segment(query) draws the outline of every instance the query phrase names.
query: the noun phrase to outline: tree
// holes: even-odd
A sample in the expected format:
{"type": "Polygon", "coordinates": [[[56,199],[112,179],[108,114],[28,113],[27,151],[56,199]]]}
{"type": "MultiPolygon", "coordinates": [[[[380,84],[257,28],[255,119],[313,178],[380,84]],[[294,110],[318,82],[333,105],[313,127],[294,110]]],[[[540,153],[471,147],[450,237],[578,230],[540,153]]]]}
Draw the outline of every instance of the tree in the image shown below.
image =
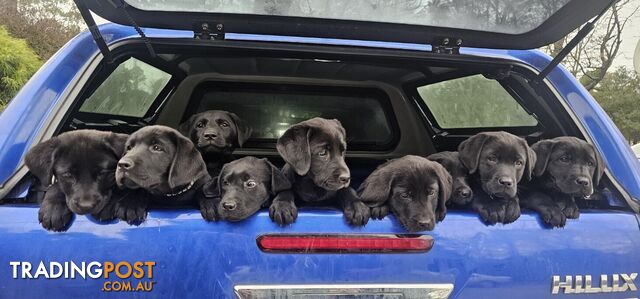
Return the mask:
{"type": "MultiPolygon", "coordinates": [[[[626,0],[620,0],[608,10],[606,14],[597,22],[594,30],[584,39],[575,48],[562,62],[573,75],[577,77],[587,90],[592,90],[603,80],[619,51],[622,40],[622,32],[630,19],[636,15],[640,9],[640,1],[626,0]]],[[[553,56],[557,55],[564,46],[576,35],[577,30],[558,41],[543,48],[543,50],[553,56]]]]}
{"type": "Polygon", "coordinates": [[[38,57],[25,41],[10,36],[8,32],[4,27],[0,26],[0,111],[4,110],[4,108],[9,101],[35,72],[42,64],[38,57]]]}
{"type": "Polygon", "coordinates": [[[26,40],[42,60],[46,60],[65,44],[69,40],[80,32],[84,27],[82,19],[73,1],[69,0],[20,0],[19,2],[15,0],[0,0],[0,12],[3,16],[0,20],[0,24],[5,26],[12,36],[26,40]]]}
{"type": "Polygon", "coordinates": [[[640,103],[640,77],[632,70],[622,67],[611,73],[607,74],[591,92],[602,107],[612,119],[631,144],[640,143],[640,109],[638,109],[638,103],[640,103]]]}

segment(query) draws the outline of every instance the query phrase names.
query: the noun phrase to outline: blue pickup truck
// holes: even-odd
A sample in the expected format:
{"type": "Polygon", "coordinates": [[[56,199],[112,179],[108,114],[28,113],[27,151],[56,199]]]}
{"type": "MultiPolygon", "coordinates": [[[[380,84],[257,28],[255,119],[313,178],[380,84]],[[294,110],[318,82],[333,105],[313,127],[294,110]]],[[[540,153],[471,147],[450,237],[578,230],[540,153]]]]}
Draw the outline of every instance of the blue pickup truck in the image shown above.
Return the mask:
{"type": "Polygon", "coordinates": [[[637,298],[640,267],[640,165],[618,129],[580,83],[558,63],[570,48],[554,59],[534,49],[555,41],[582,25],[577,41],[612,4],[613,0],[451,1],[316,1],[286,0],[278,1],[76,0],[89,29],[71,40],[34,75],[0,116],[0,298],[150,297],[199,298],[464,298],[545,298],[552,297],[637,298]],[[527,211],[513,224],[486,226],[472,210],[450,209],[445,220],[429,233],[407,234],[391,215],[358,228],[348,226],[339,210],[319,207],[301,208],[297,222],[282,228],[271,221],[266,209],[242,222],[206,222],[194,207],[153,207],[146,221],[137,226],[120,221],[100,222],[88,216],[76,216],[66,233],[46,232],[38,222],[38,199],[43,194],[22,161],[28,148],[65,131],[89,129],[129,133],[152,123],[175,127],[192,114],[209,109],[231,110],[252,124],[254,135],[234,156],[263,156],[282,166],[274,141],[289,125],[316,116],[340,119],[349,136],[347,158],[355,187],[383,161],[409,154],[426,156],[439,151],[454,150],[461,141],[480,131],[503,130],[526,138],[528,142],[565,135],[580,137],[596,147],[607,165],[600,187],[601,199],[581,204],[581,218],[568,221],[564,229],[548,229],[536,214],[527,211]],[[94,14],[114,23],[95,27],[94,14]]]}

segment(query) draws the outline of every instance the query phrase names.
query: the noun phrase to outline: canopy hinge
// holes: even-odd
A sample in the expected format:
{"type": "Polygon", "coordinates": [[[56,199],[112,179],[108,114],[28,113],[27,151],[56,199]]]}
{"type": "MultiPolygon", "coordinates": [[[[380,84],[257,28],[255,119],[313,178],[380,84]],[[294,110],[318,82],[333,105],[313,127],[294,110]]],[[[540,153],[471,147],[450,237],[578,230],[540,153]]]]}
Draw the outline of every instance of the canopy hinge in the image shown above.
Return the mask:
{"type": "Polygon", "coordinates": [[[460,54],[459,49],[463,42],[462,38],[443,37],[445,38],[438,38],[432,45],[432,52],[440,54],[460,54]]]}
{"type": "Polygon", "coordinates": [[[204,22],[195,26],[196,28],[194,31],[194,39],[211,40],[224,40],[225,36],[224,25],[220,23],[216,24],[212,29],[208,22],[204,22]]]}
{"type": "Polygon", "coordinates": [[[113,59],[110,50],[100,32],[98,27],[95,22],[91,13],[82,0],[74,0],[74,1],[92,36],[94,40],[100,51],[104,57],[106,62],[109,64],[113,62],[113,59]]]}

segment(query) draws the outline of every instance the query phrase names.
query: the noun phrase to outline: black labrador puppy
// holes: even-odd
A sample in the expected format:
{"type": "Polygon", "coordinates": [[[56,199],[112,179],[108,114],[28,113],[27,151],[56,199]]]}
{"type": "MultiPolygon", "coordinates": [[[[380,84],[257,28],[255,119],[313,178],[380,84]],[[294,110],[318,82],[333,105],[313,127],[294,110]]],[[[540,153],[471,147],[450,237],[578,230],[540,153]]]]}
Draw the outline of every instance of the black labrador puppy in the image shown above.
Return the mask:
{"type": "Polygon", "coordinates": [[[235,114],[230,112],[217,110],[210,110],[191,116],[188,120],[181,124],[179,129],[182,134],[187,137],[194,143],[201,154],[207,166],[207,170],[211,176],[216,176],[224,164],[232,160],[231,155],[236,147],[241,147],[250,137],[252,130],[246,123],[235,114]]]}
{"type": "Polygon", "coordinates": [[[118,185],[131,189],[144,189],[150,196],[121,201],[116,208],[119,217],[131,223],[143,221],[146,217],[149,200],[165,205],[170,204],[187,204],[191,202],[200,188],[210,179],[204,161],[192,142],[176,130],[165,126],[155,125],[142,128],[130,135],[126,142],[125,155],[117,162],[116,179],[118,185]]]}
{"type": "Polygon", "coordinates": [[[579,198],[590,199],[604,172],[604,162],[593,146],[582,140],[575,137],[558,137],[553,139],[539,141],[531,146],[537,156],[537,160],[534,170],[534,178],[531,183],[527,183],[522,202],[522,206],[533,210],[539,213],[544,223],[552,227],[563,227],[566,223],[566,219],[577,219],[579,215],[579,210],[574,199],[579,198]]]}
{"type": "Polygon", "coordinates": [[[428,156],[427,159],[434,161],[442,165],[449,173],[452,177],[453,180],[452,195],[449,203],[459,206],[464,206],[470,203],[473,197],[473,192],[469,183],[468,177],[469,173],[468,169],[463,165],[459,158],[459,152],[443,151],[445,152],[439,152],[428,156]]]}
{"type": "Polygon", "coordinates": [[[446,203],[450,198],[452,190],[452,178],[445,168],[439,164],[419,156],[408,155],[401,158],[393,159],[378,167],[360,186],[358,190],[358,195],[364,203],[372,208],[372,214],[374,218],[382,218],[390,209],[404,228],[411,232],[433,230],[436,223],[443,220],[446,214],[446,203]]]}
{"type": "Polygon", "coordinates": [[[281,171],[267,160],[248,156],[228,163],[223,166],[219,176],[204,185],[202,194],[199,199],[203,218],[209,221],[215,221],[219,219],[230,221],[238,221],[246,219],[257,212],[260,208],[268,206],[272,199],[287,196],[292,200],[293,196],[291,189],[291,184],[281,171]]]}
{"type": "Polygon", "coordinates": [[[501,132],[485,132],[477,134],[462,142],[458,149],[460,161],[468,169],[471,176],[471,183],[474,194],[472,202],[472,208],[477,211],[485,222],[492,225],[498,223],[511,223],[520,217],[520,209],[518,193],[518,184],[524,176],[527,181],[531,179],[534,166],[536,162],[536,155],[524,139],[509,133],[500,131],[501,132]]]}
{"type": "Polygon", "coordinates": [[[46,190],[38,214],[39,221],[46,230],[61,231],[66,230],[73,213],[80,215],[89,214],[99,220],[109,220],[115,218],[114,207],[116,201],[127,193],[117,189],[114,174],[117,163],[124,150],[124,145],[128,135],[92,130],[78,130],[61,134],[37,145],[30,149],[25,158],[25,162],[30,171],[37,177],[40,183],[46,190]]]}
{"type": "MultiPolygon", "coordinates": [[[[350,187],[350,172],[345,162],[346,142],[346,133],[340,122],[335,119],[314,118],[294,125],[285,131],[283,135],[277,140],[277,149],[286,163],[282,170],[286,177],[291,181],[296,200],[306,204],[317,204],[329,202],[337,202],[342,208],[347,221],[353,225],[365,225],[369,218],[370,209],[358,199],[354,189],[350,187]]],[[[270,208],[271,219],[282,225],[292,223],[297,218],[297,208],[294,200],[287,197],[275,198],[270,208]]]]}

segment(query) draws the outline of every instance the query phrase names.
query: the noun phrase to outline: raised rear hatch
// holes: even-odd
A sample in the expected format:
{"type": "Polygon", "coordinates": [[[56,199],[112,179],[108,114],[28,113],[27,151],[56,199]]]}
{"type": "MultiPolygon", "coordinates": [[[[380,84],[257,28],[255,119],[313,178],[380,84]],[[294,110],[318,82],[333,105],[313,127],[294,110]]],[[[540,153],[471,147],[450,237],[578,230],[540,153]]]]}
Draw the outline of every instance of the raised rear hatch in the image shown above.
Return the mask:
{"type": "Polygon", "coordinates": [[[83,3],[92,11],[106,19],[119,24],[132,25],[132,20],[142,27],[148,27],[202,31],[203,24],[207,24],[207,30],[240,33],[379,41],[505,49],[531,49],[555,42],[592,18],[606,10],[615,0],[501,0],[485,1],[463,0],[433,1],[380,0],[271,0],[217,0],[171,0],[159,1],[137,0],[75,0],[83,3]]]}

